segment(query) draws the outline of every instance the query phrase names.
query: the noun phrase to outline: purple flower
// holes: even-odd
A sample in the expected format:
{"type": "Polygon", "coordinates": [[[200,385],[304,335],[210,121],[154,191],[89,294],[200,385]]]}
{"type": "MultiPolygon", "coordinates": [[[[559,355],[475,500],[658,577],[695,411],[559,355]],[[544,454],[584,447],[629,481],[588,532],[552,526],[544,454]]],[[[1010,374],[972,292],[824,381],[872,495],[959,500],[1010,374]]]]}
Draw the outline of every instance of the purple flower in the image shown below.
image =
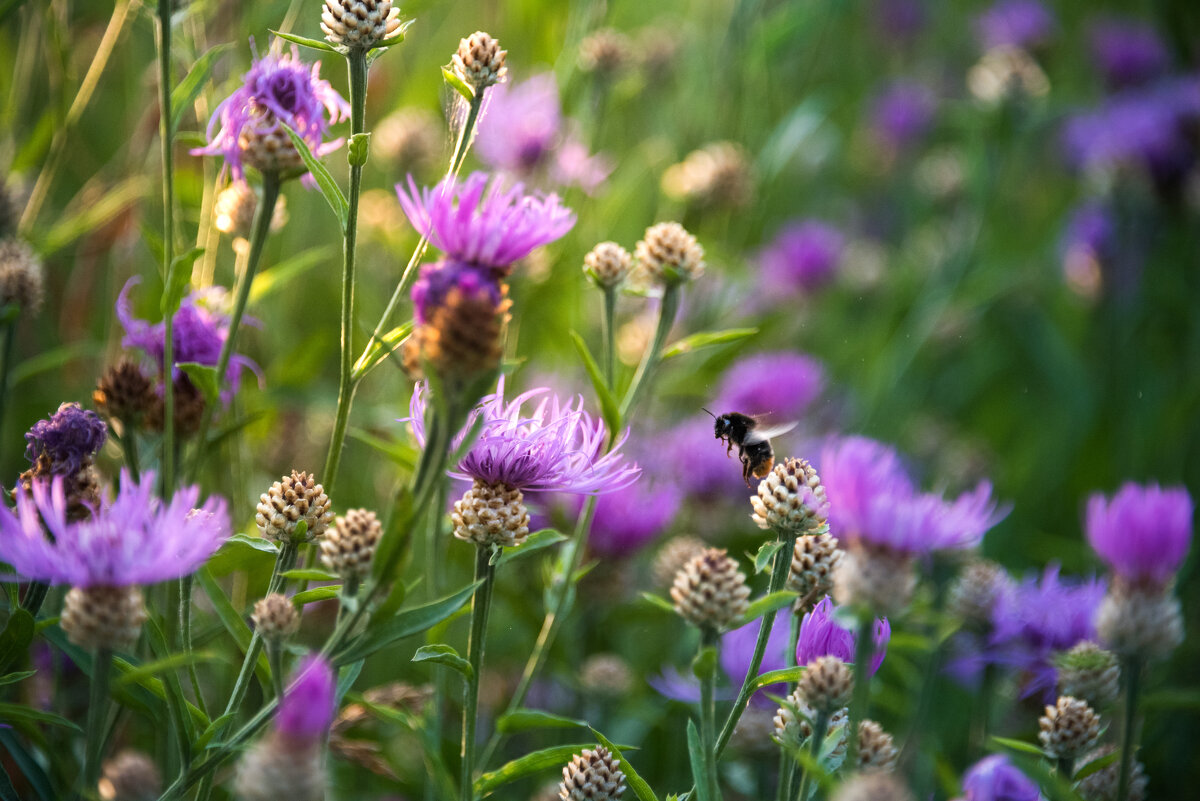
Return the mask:
{"type": "Polygon", "coordinates": [[[415,229],[453,260],[490,268],[502,278],[510,272],[512,264],[527,255],[535,248],[558,239],[567,233],[575,224],[575,213],[562,205],[556,195],[538,196],[523,194],[524,186],[518,182],[505,190],[497,179],[490,182],[486,173],[476,172],[460,183],[448,177],[431,189],[419,190],[410,175],[408,190],[396,185],[401,206],[415,229]]]}
{"type": "Polygon", "coordinates": [[[309,742],[321,739],[329,730],[335,711],[336,674],[332,666],[319,654],[310,654],[303,659],[295,670],[291,684],[287,687],[279,704],[275,719],[276,731],[288,738],[309,742]]]}
{"type": "Polygon", "coordinates": [[[900,81],[893,84],[875,98],[871,114],[872,128],[878,140],[893,150],[900,151],[909,149],[925,137],[932,125],[937,108],[937,100],[929,88],[919,83],[908,81],[900,81]]]}
{"type": "MultiPolygon", "coordinates": [[[[806,613],[802,621],[797,648],[797,664],[806,665],[823,656],[836,656],[849,664],[855,661],[857,633],[841,626],[836,620],[837,609],[829,597],[825,597],[810,612],[806,613]]],[[[890,624],[886,618],[879,618],[875,623],[873,639],[873,650],[869,673],[874,676],[884,659],[891,632],[890,624]]]]}
{"type": "Polygon", "coordinates": [[[1169,65],[1169,56],[1165,46],[1153,27],[1131,19],[1107,18],[1091,25],[1089,40],[1093,59],[1108,86],[1115,89],[1134,87],[1145,83],[1165,73],[1169,65]]]}
{"type": "Polygon", "coordinates": [[[243,84],[216,108],[207,129],[208,147],[192,150],[193,155],[223,155],[235,181],[244,179],[243,156],[247,148],[247,141],[272,139],[287,141],[281,124],[286,124],[302,137],[315,156],[323,156],[340,146],[342,139],[323,142],[329,126],[349,118],[350,106],[327,82],[319,77],[319,62],[309,66],[300,61],[297,47],[293,45],[290,55],[273,50],[260,59],[255,58],[250,69],[243,77],[243,84]]]}
{"type": "Polygon", "coordinates": [[[230,535],[230,525],[225,500],[212,496],[198,510],[199,487],[191,486],[178,490],[166,505],[154,495],[156,475],[149,471],[138,484],[122,471],[120,492],[111,503],[102,504],[92,519],[70,524],[61,479],[56,477],[51,484],[34,481],[31,496],[23,492],[18,493],[15,512],[0,504],[0,560],[11,565],[17,575],[30,579],[82,587],[149,584],[186,575],[201,566],[230,535]],[[48,538],[42,528],[42,520],[52,538],[48,538]]]}
{"type": "MultiPolygon", "coordinates": [[[[174,356],[176,365],[191,362],[214,367],[218,364],[221,351],[229,334],[230,318],[217,308],[213,290],[190,292],[183,300],[173,319],[174,356]]],[[[118,298],[115,311],[126,333],[121,342],[123,347],[140,349],[153,359],[160,370],[164,370],[165,324],[161,322],[153,324],[133,316],[129,292],[142,280],[137,275],[127,281],[118,298]]],[[[231,357],[225,378],[228,388],[221,396],[226,400],[236,392],[243,368],[258,374],[257,366],[247,357],[235,353],[231,357]]],[[[176,367],[172,372],[173,378],[178,379],[182,372],[176,367]]]]}
{"type": "Polygon", "coordinates": [[[597,500],[588,543],[589,548],[598,556],[606,558],[628,558],[653,540],[670,525],[678,511],[682,500],[680,491],[670,484],[642,480],[602,496],[597,500]]]}
{"type": "Polygon", "coordinates": [[[1176,573],[1188,550],[1192,534],[1193,503],[1186,489],[1182,487],[1163,489],[1155,485],[1139,485],[1126,482],[1109,502],[1102,494],[1094,494],[1089,499],[1086,512],[1086,531],[1089,544],[1116,575],[1129,582],[1162,585],[1176,573]]]}
{"type": "Polygon", "coordinates": [[[963,790],[966,801],[1037,801],[1040,797],[1039,786],[1013,765],[1006,755],[999,754],[986,757],[968,769],[963,779],[963,790]]]}
{"type": "Polygon", "coordinates": [[[594,193],[613,171],[614,166],[610,158],[602,154],[591,154],[586,145],[569,135],[556,150],[554,162],[550,167],[549,177],[553,183],[566,186],[577,186],[589,194],[594,193]]]}
{"type": "MultiPolygon", "coordinates": [[[[478,418],[483,420],[478,438],[450,475],[454,478],[506,485],[525,491],[598,495],[618,490],[633,484],[641,469],[627,462],[619,450],[628,436],[628,432],[606,452],[605,445],[608,435],[603,422],[592,418],[583,408],[582,396],[567,404],[544,388],[530,390],[504,403],[504,380],[501,376],[496,393],[482,399],[452,443],[452,449],[458,449],[478,418]],[[527,401],[543,396],[533,410],[522,410],[527,401]]],[[[426,404],[424,384],[417,384],[412,395],[409,420],[418,443],[425,447],[424,415],[426,404]]]]}
{"type": "Polygon", "coordinates": [[[1062,247],[1064,277],[1070,286],[1088,295],[1093,295],[1099,291],[1102,281],[1102,268],[1111,263],[1115,253],[1115,225],[1111,214],[1105,206],[1099,203],[1086,203],[1073,211],[1066,226],[1062,247]]]}
{"type": "Polygon", "coordinates": [[[720,412],[735,411],[752,415],[768,414],[781,419],[796,419],[802,416],[821,392],[824,384],[824,368],[818,360],[801,353],[782,351],[759,354],[743,359],[733,364],[724,374],[714,403],[720,412]]]}
{"type": "Polygon", "coordinates": [[[85,461],[99,451],[106,441],[107,427],[103,420],[94,412],[82,409],[77,403],[63,403],[49,419],[39,421],[24,435],[27,442],[25,455],[30,463],[35,463],[43,453],[50,459],[50,472],[57,475],[72,475],[81,469],[85,461]]]}
{"type": "Polygon", "coordinates": [[[417,325],[430,322],[431,312],[443,305],[451,291],[455,290],[467,297],[486,295],[494,306],[500,303],[502,294],[499,284],[489,270],[467,263],[452,260],[422,266],[418,280],[413,285],[411,293],[417,325]]]}
{"type": "Polygon", "coordinates": [[[838,268],[845,246],[845,238],[837,228],[818,220],[796,220],[785,226],[759,255],[765,287],[772,291],[784,290],[811,292],[829,283],[838,268]]]}
{"type": "Polygon", "coordinates": [[[686,469],[680,470],[675,478],[685,492],[703,501],[732,496],[743,502],[745,489],[736,455],[727,455],[724,447],[715,441],[712,418],[704,414],[690,418],[657,437],[666,462],[676,465],[686,465],[686,469]]]}
{"type": "MultiPolygon", "coordinates": [[[[740,687],[749,671],[761,621],[756,620],[724,634],[721,639],[720,664],[731,684],[740,687]]],[[[765,650],[759,673],[782,669],[786,666],[786,654],[790,633],[790,620],[787,610],[781,610],[776,616],[765,650]]],[[[772,685],[761,689],[751,698],[754,703],[765,708],[777,706],[767,697],[767,693],[782,695],[787,693],[783,685],[772,685]]]]}
{"type": "Polygon", "coordinates": [[[1049,10],[1037,0],[999,0],[975,20],[976,33],[985,49],[1006,46],[1031,49],[1045,42],[1054,31],[1055,21],[1049,10]]]}

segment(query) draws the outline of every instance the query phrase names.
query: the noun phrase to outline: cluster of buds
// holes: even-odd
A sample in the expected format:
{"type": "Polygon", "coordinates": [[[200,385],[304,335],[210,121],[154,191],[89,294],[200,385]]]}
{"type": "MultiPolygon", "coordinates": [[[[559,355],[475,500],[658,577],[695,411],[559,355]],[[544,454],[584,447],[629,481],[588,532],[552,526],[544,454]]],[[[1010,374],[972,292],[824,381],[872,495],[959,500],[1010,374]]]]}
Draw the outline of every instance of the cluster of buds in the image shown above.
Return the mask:
{"type": "Polygon", "coordinates": [[[35,480],[45,482],[61,476],[68,519],[75,521],[88,518],[100,502],[100,487],[98,475],[93,464],[94,458],[107,439],[107,428],[104,422],[95,412],[84,410],[76,403],[63,403],[51,417],[37,422],[25,436],[27,443],[25,454],[32,466],[20,475],[18,490],[29,492],[35,480]]]}

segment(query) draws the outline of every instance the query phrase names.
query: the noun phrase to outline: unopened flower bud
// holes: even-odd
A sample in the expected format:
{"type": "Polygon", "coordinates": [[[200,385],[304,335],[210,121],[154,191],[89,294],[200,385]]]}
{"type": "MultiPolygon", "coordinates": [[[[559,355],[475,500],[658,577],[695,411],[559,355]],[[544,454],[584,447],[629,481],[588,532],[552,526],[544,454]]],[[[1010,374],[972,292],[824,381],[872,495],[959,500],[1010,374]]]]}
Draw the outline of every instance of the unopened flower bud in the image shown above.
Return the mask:
{"type": "Polygon", "coordinates": [[[637,243],[635,253],[640,268],[646,271],[650,279],[659,284],[673,285],[697,279],[703,274],[705,268],[704,251],[693,235],[676,222],[667,222],[654,225],[647,229],[642,240],[637,243]]]}
{"type": "MultiPolygon", "coordinates": [[[[379,122],[372,134],[372,157],[377,153],[382,159],[393,164],[400,170],[416,173],[432,168],[441,156],[443,147],[444,125],[434,114],[423,109],[402,109],[389,115],[379,122]]],[[[394,196],[391,201],[394,207],[394,196]]]]}
{"type": "Polygon", "coordinates": [[[898,754],[893,737],[889,734],[875,721],[865,719],[859,723],[858,732],[857,768],[863,772],[890,772],[894,770],[898,754]]]}
{"type": "Polygon", "coordinates": [[[786,589],[797,592],[800,596],[798,601],[808,598],[818,598],[831,592],[833,588],[833,575],[843,557],[843,552],[839,547],[839,540],[829,533],[801,536],[797,538],[787,582],[786,589]]]}
{"type": "Polygon", "coordinates": [[[846,553],[834,573],[834,597],[839,604],[866,607],[875,614],[887,616],[899,614],[909,605],[916,585],[911,555],[880,549],[861,547],[851,547],[846,553]]]}
{"type": "MultiPolygon", "coordinates": [[[[774,736],[777,742],[793,749],[800,748],[813,734],[812,723],[818,714],[807,702],[798,686],[785,700],[784,705],[778,708],[774,717],[774,736]]],[[[848,709],[842,708],[831,713],[827,728],[828,732],[845,725],[848,718],[848,709]]]]}
{"type": "Polygon", "coordinates": [[[1115,700],[1119,692],[1120,667],[1114,654],[1101,648],[1094,642],[1082,641],[1058,657],[1056,661],[1060,694],[1085,700],[1094,708],[1103,707],[1115,700]]]}
{"type": "Polygon", "coordinates": [[[1076,759],[1094,746],[1099,736],[1099,718],[1085,701],[1066,696],[1059,696],[1056,705],[1045,707],[1045,715],[1039,718],[1039,739],[1046,754],[1052,758],[1065,759],[1076,759]]]}
{"type": "Polygon", "coordinates": [[[265,641],[279,641],[289,638],[299,630],[301,617],[294,604],[284,594],[272,593],[256,602],[251,618],[255,629],[265,641]]]}
{"type": "Polygon", "coordinates": [[[871,772],[852,775],[844,781],[832,795],[832,801],[913,801],[913,796],[910,790],[892,773],[871,772]]]}
{"type": "Polygon", "coordinates": [[[503,80],[507,71],[505,64],[507,52],[500,49],[499,42],[485,32],[477,31],[467,38],[461,40],[458,49],[452,58],[452,66],[455,72],[466,84],[474,89],[476,93],[503,80]]]}
{"type": "Polygon", "coordinates": [[[337,520],[334,528],[328,531],[321,542],[321,559],[326,568],[344,579],[363,579],[370,573],[371,562],[382,534],[382,526],[375,513],[365,509],[352,509],[337,520]]]}
{"type": "Polygon", "coordinates": [[[325,0],[321,24],[326,40],[335,45],[355,49],[368,49],[395,35],[401,26],[400,9],[393,6],[392,0],[325,0]]]}
{"type": "Polygon", "coordinates": [[[334,516],[330,501],[321,484],[316,482],[315,477],[306,472],[293,470],[289,476],[284,476],[261,495],[256,514],[256,521],[261,535],[273,541],[299,539],[304,542],[309,542],[325,533],[334,516]],[[299,525],[302,520],[306,524],[301,535],[299,525]]]}
{"type": "Polygon", "coordinates": [[[788,531],[804,534],[811,532],[825,523],[829,512],[829,503],[819,477],[814,468],[805,459],[789,458],[785,462],[775,465],[758,486],[756,495],[751,497],[753,511],[752,518],[760,528],[784,532],[788,531]]]}
{"type": "Polygon", "coordinates": [[[141,590],[135,585],[125,586],[109,586],[98,585],[87,587],[72,587],[65,597],[60,625],[70,642],[86,650],[107,649],[129,652],[136,643],[146,616],[141,590]]]}
{"type": "MultiPolygon", "coordinates": [[[[203,394],[185,375],[181,375],[173,382],[173,414],[175,431],[178,436],[185,438],[197,433],[201,424],[207,404],[203,394]]],[[[145,421],[148,428],[155,431],[163,430],[165,415],[165,396],[156,394],[145,421]]]]}
{"type": "Polygon", "coordinates": [[[154,761],[147,755],[139,751],[126,749],[120,752],[103,764],[101,777],[98,784],[98,793],[102,801],[155,801],[162,793],[162,782],[161,775],[154,761]]]}
{"type": "Polygon", "coordinates": [[[583,663],[580,673],[580,682],[584,690],[603,696],[612,697],[621,697],[628,693],[633,685],[634,675],[627,662],[618,655],[602,653],[591,656],[583,663]]]}
{"type": "Polygon", "coordinates": [[[586,749],[574,757],[563,770],[563,780],[560,785],[559,796],[564,801],[614,801],[623,795],[625,788],[625,777],[618,764],[606,747],[601,746],[593,750],[586,749]]]}
{"type": "Polygon", "coordinates": [[[668,168],[664,173],[661,181],[662,189],[669,197],[704,207],[740,208],[748,204],[753,196],[754,177],[749,160],[741,146],[731,142],[716,142],[689,154],[683,161],[668,168]]]}
{"type": "Polygon", "coordinates": [[[829,714],[848,704],[852,693],[854,679],[852,671],[844,661],[834,656],[822,656],[809,663],[797,685],[797,694],[806,704],[818,713],[823,712],[829,714]]]}
{"type": "Polygon", "coordinates": [[[97,409],[106,416],[124,421],[138,421],[152,409],[157,399],[152,382],[139,366],[131,361],[123,360],[109,367],[99,380],[92,396],[97,409]]]}
{"type": "Polygon", "coordinates": [[[772,751],[774,747],[773,738],[775,730],[774,720],[771,711],[754,705],[749,705],[738,720],[729,740],[729,747],[741,752],[762,754],[772,751]]]}
{"type": "Polygon", "coordinates": [[[982,560],[978,560],[968,564],[952,585],[949,592],[948,607],[953,615],[976,630],[988,630],[992,625],[992,612],[998,599],[1010,589],[1011,581],[1003,567],[993,562],[982,560]]]}
{"type": "MultiPolygon", "coordinates": [[[[1118,797],[1118,788],[1120,764],[1119,759],[1081,779],[1076,787],[1079,796],[1086,801],[1115,801],[1118,797]]],[[[1135,758],[1132,762],[1129,780],[1128,801],[1145,801],[1148,781],[1141,763],[1135,758]]],[[[1113,753],[1117,748],[1112,745],[1104,745],[1090,752],[1080,761],[1079,772],[1084,772],[1088,765],[1113,753]]]]}
{"type": "Polygon", "coordinates": [[[614,242],[606,241],[596,245],[584,258],[584,272],[597,286],[604,288],[617,286],[623,282],[632,267],[632,257],[625,248],[614,242]]]}
{"type": "MultiPolygon", "coordinates": [[[[243,181],[235,181],[218,193],[213,205],[214,225],[220,232],[246,237],[251,234],[258,200],[257,194],[249,184],[243,181]]],[[[271,231],[277,231],[286,224],[288,217],[286,197],[281,194],[276,201],[269,227],[271,231]]]]}
{"type": "Polygon", "coordinates": [[[241,801],[324,801],[327,782],[320,748],[308,746],[298,747],[290,738],[274,732],[253,745],[240,759],[234,784],[235,798],[241,801]]]}
{"type": "Polygon", "coordinates": [[[580,67],[586,72],[593,72],[606,77],[613,76],[628,64],[631,54],[631,46],[628,37],[615,29],[604,28],[596,31],[584,38],[580,45],[580,67]]]}
{"type": "Polygon", "coordinates": [[[1119,655],[1138,656],[1153,659],[1162,659],[1170,655],[1183,640],[1184,633],[1180,604],[1169,586],[1162,588],[1132,585],[1115,579],[1096,612],[1095,623],[1098,636],[1107,648],[1119,655]]]}
{"type": "Polygon", "coordinates": [[[672,584],[677,573],[690,561],[705,550],[707,544],[700,538],[688,535],[671,537],[657,552],[652,563],[652,572],[656,585],[663,586],[672,584]]]}
{"type": "Polygon", "coordinates": [[[501,484],[492,484],[476,479],[460,500],[456,501],[451,517],[455,527],[454,534],[459,539],[483,545],[517,546],[524,542],[529,533],[530,516],[523,501],[524,497],[520,489],[501,484]]]}
{"type": "Polygon", "coordinates": [[[26,243],[14,237],[0,240],[0,308],[9,304],[15,304],[22,314],[28,315],[36,312],[41,305],[43,294],[43,269],[41,261],[26,243]]]}
{"type": "Polygon", "coordinates": [[[710,627],[718,630],[725,629],[747,612],[750,590],[745,583],[745,575],[739,570],[737,562],[722,549],[709,548],[697,555],[677,573],[670,594],[677,612],[687,621],[699,627],[710,627]]]}

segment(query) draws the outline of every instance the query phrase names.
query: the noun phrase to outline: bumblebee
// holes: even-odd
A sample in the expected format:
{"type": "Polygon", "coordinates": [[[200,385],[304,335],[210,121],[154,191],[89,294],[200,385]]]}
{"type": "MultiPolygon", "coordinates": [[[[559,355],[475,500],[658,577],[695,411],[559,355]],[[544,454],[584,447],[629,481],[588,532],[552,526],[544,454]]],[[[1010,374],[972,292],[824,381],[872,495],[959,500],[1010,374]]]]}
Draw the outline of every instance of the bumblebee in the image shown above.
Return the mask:
{"type": "Polygon", "coordinates": [[[717,416],[705,409],[715,420],[715,438],[726,441],[728,455],[736,445],[743,468],[743,477],[747,486],[751,487],[751,477],[762,479],[771,471],[774,464],[774,454],[770,439],[792,430],[798,423],[792,422],[767,428],[759,428],[759,420],[751,416],[736,412],[730,412],[717,416]]]}

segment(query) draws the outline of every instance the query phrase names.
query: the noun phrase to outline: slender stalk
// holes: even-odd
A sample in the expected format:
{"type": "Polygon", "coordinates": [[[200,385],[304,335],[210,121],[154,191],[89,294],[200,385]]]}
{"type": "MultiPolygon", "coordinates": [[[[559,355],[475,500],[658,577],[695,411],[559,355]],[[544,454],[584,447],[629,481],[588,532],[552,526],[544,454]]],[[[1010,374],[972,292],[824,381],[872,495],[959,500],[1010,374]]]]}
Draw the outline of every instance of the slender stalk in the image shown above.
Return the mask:
{"type": "Polygon", "coordinates": [[[135,483],[140,483],[140,462],[137,444],[136,427],[122,419],[123,435],[120,439],[126,467],[129,471],[132,479],[135,483]]]}
{"type": "Polygon", "coordinates": [[[1067,782],[1071,782],[1074,775],[1074,768],[1075,758],[1070,758],[1060,757],[1056,764],[1057,774],[1067,782]]]}
{"type": "MultiPolygon", "coordinates": [[[[802,616],[798,607],[793,607],[791,612],[788,647],[785,656],[785,667],[790,668],[797,666],[797,653],[800,631],[802,620],[802,616]]],[[[788,682],[788,694],[792,693],[795,689],[798,682],[788,682]]]]}
{"type": "Polygon", "coordinates": [[[11,307],[6,310],[8,318],[3,324],[3,329],[0,333],[0,378],[0,430],[2,430],[4,418],[7,410],[7,404],[9,392],[9,378],[14,347],[16,318],[14,311],[11,307]]]}
{"type": "Polygon", "coordinates": [[[670,285],[665,288],[661,301],[657,326],[651,345],[644,355],[622,402],[620,409],[622,420],[626,417],[635,404],[647,383],[647,379],[657,364],[664,344],[675,319],[678,307],[680,289],[678,285],[670,285]]]}
{"type": "MultiPolygon", "coordinates": [[[[717,759],[714,751],[715,737],[715,688],[716,668],[714,664],[701,679],[700,686],[701,693],[700,708],[700,732],[705,776],[695,778],[696,782],[704,781],[708,786],[707,798],[720,799],[719,781],[717,773],[717,759]]],[[[716,630],[711,627],[705,627],[702,632],[700,647],[700,654],[710,648],[714,649],[718,647],[719,638],[716,630]]]]}
{"type": "Polygon", "coordinates": [[[82,782],[79,792],[79,798],[87,798],[96,786],[100,775],[101,760],[106,739],[105,726],[109,708],[109,690],[112,660],[112,652],[106,648],[97,648],[93,655],[93,668],[87,720],[84,769],[81,775],[82,782]]]}
{"type": "MultiPolygon", "coordinates": [[[[171,92],[172,88],[170,62],[172,0],[158,0],[159,45],[158,50],[161,158],[162,162],[163,220],[163,274],[167,279],[166,291],[170,291],[170,280],[174,257],[174,232],[173,209],[174,199],[171,92]]],[[[164,316],[164,408],[162,458],[162,480],[164,498],[174,490],[175,474],[174,318],[173,310],[164,316]]]]}
{"type": "MultiPolygon", "coordinates": [[[[252,283],[269,233],[270,226],[281,185],[279,172],[269,171],[262,174],[262,194],[255,212],[250,242],[250,249],[244,274],[240,277],[234,304],[231,315],[229,332],[222,347],[216,368],[216,379],[219,388],[225,379],[230,361],[236,345],[240,324],[246,308],[252,283]]],[[[217,404],[207,404],[196,437],[196,446],[191,465],[191,474],[195,472],[207,451],[207,434],[215,414],[217,404]]]]}
{"type": "Polygon", "coordinates": [[[23,608],[36,618],[39,611],[47,596],[49,588],[49,584],[34,581],[29,583],[24,598],[21,603],[22,608],[23,608]]]}
{"type": "MultiPolygon", "coordinates": [[[[813,723],[813,731],[810,740],[810,754],[814,765],[819,764],[820,754],[828,727],[830,716],[829,712],[819,711],[813,723]]],[[[803,770],[803,774],[796,797],[797,801],[805,801],[812,775],[812,770],[803,770]]],[[[852,742],[858,738],[851,735],[848,739],[852,742]]],[[[846,764],[851,764],[848,756],[846,764]]]]}
{"type": "MultiPolygon", "coordinates": [[[[192,597],[194,581],[194,574],[189,574],[180,578],[179,582],[180,592],[180,605],[179,610],[181,635],[184,652],[190,655],[193,650],[192,611],[192,597]]],[[[189,659],[187,668],[190,681],[197,706],[207,715],[207,706],[201,688],[195,662],[189,659]]]]}
{"type": "MultiPolygon", "coordinates": [[[[350,166],[347,221],[344,231],[342,286],[339,391],[336,415],[322,478],[328,493],[333,497],[356,385],[352,374],[354,362],[353,354],[354,301],[357,230],[363,168],[366,154],[360,159],[352,158],[350,166]]],[[[368,67],[366,50],[352,47],[346,55],[349,77],[352,136],[364,133],[368,67]]]]}
{"type": "Polygon", "coordinates": [[[1136,656],[1129,656],[1122,659],[1122,681],[1124,685],[1124,708],[1120,764],[1117,793],[1117,801],[1128,801],[1134,753],[1138,744],[1135,731],[1137,696],[1140,689],[1140,675],[1143,667],[1141,659],[1136,656]]]}
{"type": "Polygon", "coordinates": [[[471,627],[468,648],[468,660],[473,671],[467,678],[464,695],[462,734],[460,784],[460,796],[463,801],[474,801],[473,782],[479,681],[483,660],[488,619],[496,567],[491,562],[493,547],[480,545],[476,551],[475,580],[483,582],[475,592],[472,604],[471,627]]]}
{"type": "Polygon", "coordinates": [[[283,679],[283,652],[282,643],[275,639],[265,643],[265,648],[268,660],[272,673],[272,684],[275,696],[281,698],[284,690],[283,679]]]}
{"type": "MultiPolygon", "coordinates": [[[[757,677],[777,612],[772,610],[763,616],[749,668],[715,745],[715,757],[720,757],[750,699],[752,682],[757,677]]],[[[774,593],[784,588],[790,567],[795,544],[796,533],[786,532],[782,534],[783,544],[774,558],[768,593],[774,593]]]]}
{"type": "Polygon", "coordinates": [[[873,655],[873,620],[868,613],[860,618],[855,647],[854,685],[847,728],[848,738],[846,764],[854,764],[857,756],[858,744],[857,732],[860,722],[866,717],[869,701],[870,673],[869,664],[873,655]]]}
{"type": "Polygon", "coordinates": [[[606,383],[609,389],[615,392],[615,312],[617,293],[616,288],[611,286],[602,287],[604,303],[602,322],[602,334],[604,342],[604,374],[606,383]]]}
{"type": "Polygon", "coordinates": [[[776,801],[784,801],[791,798],[791,788],[794,782],[794,778],[796,765],[796,759],[785,749],[781,749],[779,777],[775,795],[776,801]]]}

